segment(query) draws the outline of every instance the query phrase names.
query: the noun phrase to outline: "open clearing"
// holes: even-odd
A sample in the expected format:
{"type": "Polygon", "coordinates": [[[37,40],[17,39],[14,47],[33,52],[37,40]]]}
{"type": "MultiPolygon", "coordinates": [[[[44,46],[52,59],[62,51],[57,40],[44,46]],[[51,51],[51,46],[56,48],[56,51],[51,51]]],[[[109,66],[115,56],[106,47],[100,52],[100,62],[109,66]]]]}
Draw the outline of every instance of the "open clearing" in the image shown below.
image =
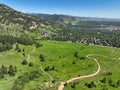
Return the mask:
{"type": "MultiPolygon", "coordinates": [[[[9,51],[2,53],[0,53],[0,65],[4,64],[5,66],[9,66],[11,63],[13,66],[17,66],[17,72],[14,78],[7,75],[6,74],[5,78],[0,80],[0,90],[9,90],[13,87],[14,83],[14,82],[19,76],[23,76],[26,72],[29,73],[32,71],[37,70],[41,73],[41,76],[24,84],[24,90],[41,90],[45,89],[52,90],[58,90],[58,87],[61,83],[70,79],[73,78],[80,76],[84,76],[89,75],[96,72],[98,68],[98,65],[93,60],[93,58],[97,60],[101,66],[101,70],[99,74],[94,78],[83,79],[83,80],[79,82],[76,86],[77,89],[75,89],[76,90],[80,89],[85,90],[90,90],[84,84],[93,80],[96,83],[97,87],[92,89],[93,90],[101,90],[103,84],[99,82],[103,77],[107,77],[107,79],[111,78],[113,81],[114,82],[115,82],[120,79],[120,69],[119,71],[120,65],[120,59],[119,61],[120,53],[120,49],[114,48],[105,47],[95,46],[91,46],[80,44],[71,43],[67,42],[47,41],[41,41],[40,43],[44,44],[43,45],[43,46],[39,48],[35,48],[35,45],[29,46],[20,45],[20,48],[24,48],[25,50],[25,56],[22,55],[22,53],[17,53],[15,50],[15,48],[9,51]],[[34,65],[31,67],[27,65],[22,65],[21,62],[25,59],[27,59],[28,62],[32,62],[34,65]],[[43,54],[45,58],[45,61],[43,62],[40,61],[39,56],[41,54],[43,54]],[[83,59],[81,59],[74,57],[74,52],[78,52],[78,56],[81,57],[86,57],[83,59]],[[49,66],[50,68],[54,67],[54,70],[46,71],[43,70],[47,67],[49,66]],[[106,76],[103,74],[107,72],[112,72],[112,75],[106,76]],[[91,56],[88,56],[92,58],[86,58],[87,54],[88,55],[92,54],[91,56]],[[51,81],[55,80],[55,82],[54,83],[51,81]]],[[[115,88],[108,86],[110,85],[105,84],[105,87],[109,88],[109,90],[120,90],[120,88],[115,88]]],[[[63,89],[68,90],[74,90],[71,87],[72,83],[70,83],[63,89]]]]}

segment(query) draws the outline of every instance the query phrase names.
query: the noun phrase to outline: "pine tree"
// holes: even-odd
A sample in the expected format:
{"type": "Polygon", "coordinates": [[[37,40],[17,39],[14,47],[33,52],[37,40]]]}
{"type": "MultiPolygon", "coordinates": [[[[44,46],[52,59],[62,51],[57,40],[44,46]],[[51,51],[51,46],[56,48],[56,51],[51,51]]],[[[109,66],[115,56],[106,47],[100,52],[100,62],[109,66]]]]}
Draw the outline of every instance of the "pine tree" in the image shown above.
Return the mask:
{"type": "Polygon", "coordinates": [[[15,72],[16,72],[15,68],[11,65],[9,67],[8,74],[11,76],[15,76],[15,72]]]}
{"type": "Polygon", "coordinates": [[[120,88],[120,80],[118,80],[116,84],[118,88],[119,86],[120,88]]]}
{"type": "Polygon", "coordinates": [[[42,55],[41,53],[39,57],[40,61],[44,62],[45,60],[44,55],[43,57],[43,53],[42,55]]]}
{"type": "Polygon", "coordinates": [[[107,80],[105,76],[101,81],[102,83],[106,83],[107,80]]]}
{"type": "Polygon", "coordinates": [[[23,60],[21,64],[23,65],[27,65],[28,64],[27,60],[23,60]]]}
{"type": "Polygon", "coordinates": [[[7,67],[3,65],[1,67],[1,73],[6,74],[7,74],[7,67]]]}

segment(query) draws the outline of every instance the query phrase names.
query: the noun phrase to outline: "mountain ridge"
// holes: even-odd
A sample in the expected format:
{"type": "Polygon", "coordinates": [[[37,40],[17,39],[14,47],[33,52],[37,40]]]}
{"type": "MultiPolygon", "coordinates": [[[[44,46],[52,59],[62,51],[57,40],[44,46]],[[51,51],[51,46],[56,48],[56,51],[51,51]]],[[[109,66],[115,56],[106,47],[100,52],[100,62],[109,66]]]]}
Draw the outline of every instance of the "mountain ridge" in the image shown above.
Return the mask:
{"type": "Polygon", "coordinates": [[[65,21],[62,19],[69,19],[73,20],[77,19],[81,21],[120,21],[120,18],[108,18],[94,17],[86,17],[76,16],[61,14],[50,14],[36,13],[27,13],[34,16],[40,17],[44,19],[46,19],[52,21],[50,20],[58,21],[54,19],[56,18],[54,17],[56,17],[62,21],[65,21]]]}
{"type": "Polygon", "coordinates": [[[0,24],[3,25],[11,25],[9,24],[17,25],[23,28],[24,29],[31,29],[41,27],[45,27],[50,26],[50,23],[49,22],[45,20],[40,18],[36,18],[35,16],[29,15],[28,14],[17,11],[10,7],[6,5],[2,4],[0,4],[0,24]]]}

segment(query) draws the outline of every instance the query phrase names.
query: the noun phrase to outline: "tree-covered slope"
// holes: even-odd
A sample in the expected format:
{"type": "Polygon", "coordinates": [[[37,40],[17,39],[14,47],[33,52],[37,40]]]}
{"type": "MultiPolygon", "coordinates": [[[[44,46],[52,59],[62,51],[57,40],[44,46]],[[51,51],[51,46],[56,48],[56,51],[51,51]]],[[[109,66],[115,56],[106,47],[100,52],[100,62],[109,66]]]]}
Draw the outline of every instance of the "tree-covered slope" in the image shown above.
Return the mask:
{"type": "Polygon", "coordinates": [[[69,41],[87,44],[98,45],[102,45],[116,47],[120,47],[120,38],[119,40],[120,34],[120,21],[116,19],[110,19],[96,18],[78,17],[65,15],[61,15],[37,14],[25,14],[17,11],[5,5],[1,4],[0,5],[0,35],[5,36],[3,35],[17,37],[23,37],[27,36],[27,38],[41,39],[44,40],[44,39],[64,41],[69,41]]]}

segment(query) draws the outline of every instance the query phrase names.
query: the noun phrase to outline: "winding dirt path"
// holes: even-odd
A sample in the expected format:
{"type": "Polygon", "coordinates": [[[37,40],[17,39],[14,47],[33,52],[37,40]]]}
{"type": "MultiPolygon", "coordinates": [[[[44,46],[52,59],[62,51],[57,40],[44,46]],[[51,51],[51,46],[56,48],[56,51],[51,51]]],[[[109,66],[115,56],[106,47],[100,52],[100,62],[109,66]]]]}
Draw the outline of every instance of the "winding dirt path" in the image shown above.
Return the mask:
{"type": "Polygon", "coordinates": [[[64,90],[64,86],[65,88],[64,84],[67,83],[67,84],[73,82],[73,81],[82,80],[82,79],[94,77],[99,74],[101,68],[99,62],[98,63],[97,59],[89,57],[94,54],[90,54],[85,57],[93,59],[93,61],[95,61],[98,66],[98,68],[96,72],[92,74],[84,76],[83,76],[72,78],[64,82],[62,82],[58,88],[58,90],[64,90]]]}
{"type": "Polygon", "coordinates": [[[33,49],[28,55],[26,60],[29,61],[31,57],[31,52],[32,54],[35,50],[35,48],[33,48],[33,49]]]}

